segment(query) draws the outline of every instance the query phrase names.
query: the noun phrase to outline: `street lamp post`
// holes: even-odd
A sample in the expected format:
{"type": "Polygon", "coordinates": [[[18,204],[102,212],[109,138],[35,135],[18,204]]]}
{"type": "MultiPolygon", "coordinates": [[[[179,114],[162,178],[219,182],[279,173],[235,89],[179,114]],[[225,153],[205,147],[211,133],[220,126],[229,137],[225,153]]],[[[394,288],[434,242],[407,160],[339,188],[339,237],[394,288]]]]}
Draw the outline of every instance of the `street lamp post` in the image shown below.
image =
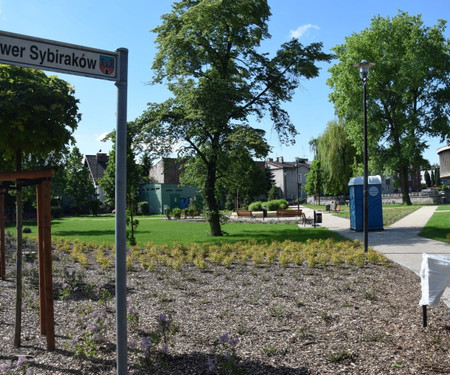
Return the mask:
{"type": "Polygon", "coordinates": [[[296,175],[297,191],[297,201],[298,211],[300,210],[300,206],[299,201],[300,197],[299,186],[299,175],[298,170],[299,164],[297,161],[295,165],[296,167],[296,175]]]}
{"type": "Polygon", "coordinates": [[[367,125],[367,92],[366,85],[369,73],[369,69],[375,65],[375,63],[368,62],[365,60],[360,61],[362,62],[352,65],[356,68],[359,68],[360,74],[361,79],[363,84],[363,104],[364,120],[363,125],[364,147],[364,174],[363,207],[363,221],[364,243],[364,252],[368,252],[368,148],[367,125]]]}

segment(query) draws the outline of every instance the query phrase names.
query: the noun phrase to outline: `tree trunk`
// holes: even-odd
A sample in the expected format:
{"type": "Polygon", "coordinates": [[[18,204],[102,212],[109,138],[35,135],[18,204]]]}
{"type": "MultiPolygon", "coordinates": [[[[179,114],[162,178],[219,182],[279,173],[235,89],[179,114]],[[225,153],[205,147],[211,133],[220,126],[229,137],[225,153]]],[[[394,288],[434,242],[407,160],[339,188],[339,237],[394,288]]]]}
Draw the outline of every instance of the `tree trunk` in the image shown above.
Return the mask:
{"type": "Polygon", "coordinates": [[[211,236],[214,237],[223,235],[221,230],[220,219],[219,207],[215,195],[216,172],[215,163],[211,162],[208,166],[208,174],[206,179],[205,188],[205,199],[208,211],[208,220],[210,227],[211,236]]]}
{"type": "MultiPolygon", "coordinates": [[[[17,348],[21,346],[21,329],[22,307],[22,291],[23,287],[22,282],[22,248],[23,244],[22,237],[22,188],[18,185],[16,196],[16,225],[17,237],[16,260],[16,307],[15,324],[14,343],[14,347],[17,348]]],[[[16,159],[16,170],[21,172],[21,152],[17,152],[16,159]]]]}
{"type": "Polygon", "coordinates": [[[409,194],[408,173],[408,168],[403,166],[401,166],[399,171],[400,177],[400,184],[402,195],[402,203],[408,205],[412,205],[409,194]]]}
{"type": "Polygon", "coordinates": [[[223,234],[221,230],[220,219],[220,214],[217,210],[216,212],[210,211],[209,222],[210,226],[211,236],[215,237],[218,236],[222,236],[223,234]]]}

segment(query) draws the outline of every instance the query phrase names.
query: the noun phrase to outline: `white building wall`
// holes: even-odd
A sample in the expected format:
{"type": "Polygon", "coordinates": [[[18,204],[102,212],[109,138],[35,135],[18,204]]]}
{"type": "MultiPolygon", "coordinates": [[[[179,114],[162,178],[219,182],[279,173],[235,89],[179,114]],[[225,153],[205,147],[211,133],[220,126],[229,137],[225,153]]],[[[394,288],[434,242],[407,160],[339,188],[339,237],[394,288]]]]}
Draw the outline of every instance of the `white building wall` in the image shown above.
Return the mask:
{"type": "Polygon", "coordinates": [[[271,167],[270,167],[274,177],[274,182],[276,187],[277,186],[280,190],[280,198],[284,198],[285,196],[286,189],[285,184],[284,174],[282,169],[274,169],[271,167]]]}
{"type": "Polygon", "coordinates": [[[151,169],[150,167],[149,176],[149,177],[154,179],[155,182],[160,183],[164,183],[164,163],[162,158],[160,161],[155,164],[151,169]]]}

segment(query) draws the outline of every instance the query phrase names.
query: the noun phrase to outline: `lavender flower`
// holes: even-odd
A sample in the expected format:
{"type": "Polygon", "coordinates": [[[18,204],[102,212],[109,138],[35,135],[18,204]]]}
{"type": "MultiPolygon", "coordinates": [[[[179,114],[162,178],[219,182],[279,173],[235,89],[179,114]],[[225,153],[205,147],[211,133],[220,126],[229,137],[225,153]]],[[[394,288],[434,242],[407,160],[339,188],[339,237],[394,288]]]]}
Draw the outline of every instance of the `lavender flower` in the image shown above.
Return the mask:
{"type": "Polygon", "coordinates": [[[134,339],[133,339],[129,341],[128,346],[132,349],[136,349],[137,347],[137,341],[134,339]]]}
{"type": "Polygon", "coordinates": [[[227,343],[229,340],[229,335],[230,334],[226,333],[220,336],[219,337],[219,343],[222,344],[227,343]]]}
{"type": "Polygon", "coordinates": [[[208,357],[208,370],[211,371],[215,370],[215,369],[217,365],[217,358],[212,357],[208,357]]]}
{"type": "Polygon", "coordinates": [[[144,337],[140,345],[142,350],[143,350],[144,354],[144,356],[147,356],[149,354],[149,350],[153,347],[153,343],[151,341],[150,337],[144,337]]]}
{"type": "Polygon", "coordinates": [[[137,314],[137,310],[134,306],[130,305],[128,309],[128,314],[137,314]]]}
{"type": "Polygon", "coordinates": [[[4,374],[8,374],[10,372],[11,368],[11,363],[9,362],[4,363],[0,364],[0,372],[4,374]]]}
{"type": "Polygon", "coordinates": [[[21,354],[18,358],[17,365],[16,364],[17,368],[18,368],[22,367],[26,362],[27,364],[27,360],[26,356],[22,355],[21,354]]]}
{"type": "Polygon", "coordinates": [[[163,354],[167,354],[168,352],[168,344],[165,344],[161,350],[161,351],[163,354]]]}
{"type": "Polygon", "coordinates": [[[99,331],[100,327],[98,324],[94,323],[90,323],[87,328],[89,331],[94,332],[95,332],[99,331]]]}
{"type": "Polygon", "coordinates": [[[160,313],[158,320],[158,324],[157,329],[160,331],[162,331],[170,326],[171,322],[171,315],[161,314],[160,313]]]}

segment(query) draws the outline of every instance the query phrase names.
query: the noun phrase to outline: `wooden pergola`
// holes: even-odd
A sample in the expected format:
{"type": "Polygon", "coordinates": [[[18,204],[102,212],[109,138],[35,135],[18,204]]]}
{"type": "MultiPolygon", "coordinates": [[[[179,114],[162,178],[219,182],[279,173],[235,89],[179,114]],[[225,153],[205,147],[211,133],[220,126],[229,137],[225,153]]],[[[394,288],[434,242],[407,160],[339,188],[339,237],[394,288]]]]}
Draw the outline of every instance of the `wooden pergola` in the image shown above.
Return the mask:
{"type": "Polygon", "coordinates": [[[5,277],[5,232],[4,209],[4,199],[6,191],[14,184],[17,187],[36,185],[38,236],[39,287],[40,313],[40,334],[46,335],[47,343],[47,350],[51,351],[55,349],[54,313],[53,300],[52,265],[51,242],[51,184],[50,180],[54,174],[54,170],[39,170],[37,171],[0,172],[0,234],[1,238],[0,245],[0,253],[1,276],[4,281],[5,277]]]}

